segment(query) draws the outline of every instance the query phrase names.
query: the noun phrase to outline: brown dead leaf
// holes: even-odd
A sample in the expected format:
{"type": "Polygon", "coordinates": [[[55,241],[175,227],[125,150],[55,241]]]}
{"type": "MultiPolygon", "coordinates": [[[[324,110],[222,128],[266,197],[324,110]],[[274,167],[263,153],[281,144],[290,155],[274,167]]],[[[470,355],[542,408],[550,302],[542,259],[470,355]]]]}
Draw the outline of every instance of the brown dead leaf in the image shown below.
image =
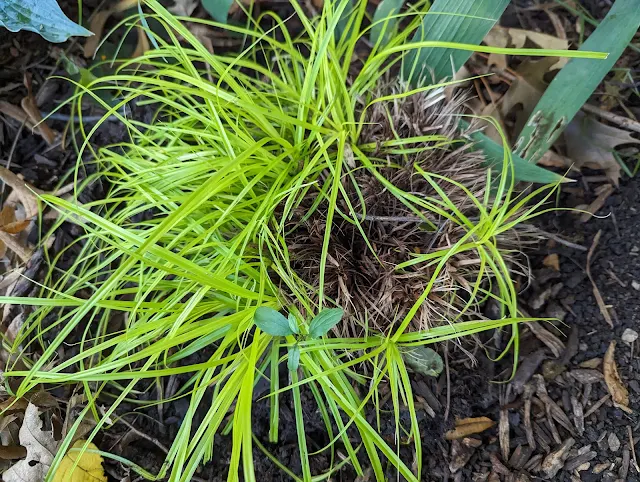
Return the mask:
{"type": "Polygon", "coordinates": [[[543,265],[547,267],[551,268],[556,271],[560,271],[559,260],[559,259],[558,255],[554,253],[554,254],[547,255],[543,260],[543,265]]]}
{"type": "Polygon", "coordinates": [[[545,80],[545,75],[555,68],[556,59],[552,57],[547,57],[537,61],[529,60],[525,60],[518,68],[516,72],[518,77],[512,83],[509,89],[501,100],[500,109],[502,116],[505,117],[512,112],[516,112],[515,132],[520,132],[546,89],[548,84],[545,80]]]}
{"type": "Polygon", "coordinates": [[[444,437],[448,440],[454,440],[463,438],[473,434],[482,432],[494,426],[495,422],[486,417],[477,417],[473,418],[468,418],[456,421],[456,425],[455,429],[447,431],[444,437]]]}
{"type": "Polygon", "coordinates": [[[27,183],[21,178],[8,169],[0,166],[0,179],[14,190],[8,198],[13,200],[5,204],[14,205],[14,202],[19,202],[23,205],[25,219],[31,219],[39,213],[37,198],[36,194],[42,194],[42,191],[41,191],[27,183]]]}
{"type": "Polygon", "coordinates": [[[568,156],[574,161],[577,167],[584,167],[603,170],[617,187],[620,175],[620,166],[612,153],[616,147],[626,144],[640,144],[640,140],[636,139],[627,131],[614,127],[606,125],[579,111],[574,118],[567,126],[564,132],[564,138],[566,143],[568,156]]]}
{"type": "Polygon", "coordinates": [[[28,454],[25,448],[19,445],[12,445],[6,446],[2,445],[0,448],[0,459],[9,460],[17,460],[23,458],[28,454]]]}
{"type": "Polygon", "coordinates": [[[178,16],[183,16],[187,17],[191,16],[199,4],[199,0],[174,0],[174,4],[168,8],[168,10],[178,16]]]}
{"type": "Polygon", "coordinates": [[[35,98],[33,94],[32,87],[31,74],[25,72],[24,79],[24,84],[27,89],[27,96],[21,100],[21,107],[27,114],[31,123],[35,126],[35,129],[48,144],[51,145],[55,142],[56,134],[45,122],[39,109],[35,98]]]}
{"type": "Polygon", "coordinates": [[[29,117],[23,109],[5,101],[0,101],[0,112],[8,116],[21,123],[24,123],[26,128],[33,129],[33,124],[29,121],[29,117]]]}
{"type": "Polygon", "coordinates": [[[88,28],[95,34],[87,39],[84,46],[84,56],[88,58],[94,56],[102,40],[104,28],[108,19],[115,13],[121,12],[137,5],[139,0],[121,0],[115,5],[109,9],[97,12],[95,12],[88,28]]]}
{"type": "MultiPolygon", "coordinates": [[[[564,50],[568,48],[568,40],[537,32],[520,29],[496,26],[489,31],[484,41],[487,45],[504,48],[508,47],[517,48],[523,48],[528,42],[540,48],[549,49],[557,49],[564,50]]],[[[488,65],[495,65],[502,69],[506,69],[507,65],[506,56],[503,54],[490,54],[488,61],[488,65]]],[[[554,69],[558,69],[565,65],[568,59],[557,59],[552,64],[554,69]]]]}
{"type": "Polygon", "coordinates": [[[606,385],[614,403],[626,411],[631,411],[628,407],[629,403],[629,397],[627,388],[623,384],[618,373],[617,366],[615,359],[615,353],[616,341],[612,340],[605,354],[603,361],[603,372],[606,385]]]}
{"type": "Polygon", "coordinates": [[[137,32],[137,44],[135,49],[132,54],[132,58],[138,57],[142,55],[150,49],[150,43],[147,35],[145,31],[139,24],[136,28],[137,32]]]}
{"type": "Polygon", "coordinates": [[[551,150],[548,150],[541,158],[536,164],[547,167],[565,168],[569,168],[573,166],[573,161],[567,157],[558,154],[551,150]]]}

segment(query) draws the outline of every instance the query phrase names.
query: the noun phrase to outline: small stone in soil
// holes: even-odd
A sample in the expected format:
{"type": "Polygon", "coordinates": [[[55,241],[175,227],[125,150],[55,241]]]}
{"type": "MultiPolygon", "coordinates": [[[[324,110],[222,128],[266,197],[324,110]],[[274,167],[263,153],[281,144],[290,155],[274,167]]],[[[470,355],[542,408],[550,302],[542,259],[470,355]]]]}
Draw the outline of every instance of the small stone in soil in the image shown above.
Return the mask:
{"type": "Polygon", "coordinates": [[[622,341],[629,344],[635,342],[638,338],[638,332],[629,328],[628,328],[626,329],[625,329],[622,335],[622,341]]]}
{"type": "Polygon", "coordinates": [[[640,282],[633,280],[631,284],[634,290],[640,291],[640,282]]]}
{"type": "Polygon", "coordinates": [[[615,433],[611,432],[609,435],[608,440],[608,444],[609,448],[612,452],[616,452],[620,449],[621,445],[621,443],[619,439],[615,433]]]}

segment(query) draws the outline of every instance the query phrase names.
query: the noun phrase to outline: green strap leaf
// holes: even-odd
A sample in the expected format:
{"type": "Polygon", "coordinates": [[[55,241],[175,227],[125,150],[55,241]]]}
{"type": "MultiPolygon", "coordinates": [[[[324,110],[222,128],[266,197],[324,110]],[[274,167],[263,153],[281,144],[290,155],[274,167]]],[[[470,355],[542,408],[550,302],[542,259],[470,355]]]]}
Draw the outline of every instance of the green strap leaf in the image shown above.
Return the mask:
{"type": "Polygon", "coordinates": [[[274,336],[286,336],[294,334],[290,327],[289,322],[284,316],[274,309],[267,307],[260,307],[256,309],[254,316],[254,323],[259,329],[268,334],[274,336]]]}
{"type": "MultiPolygon", "coordinates": [[[[435,0],[413,38],[413,42],[428,41],[442,41],[472,44],[480,44],[486,35],[498,20],[509,3],[509,0],[492,0],[488,1],[470,0],[435,0]]],[[[432,79],[436,82],[446,78],[451,78],[468,59],[472,52],[453,49],[431,48],[423,48],[409,52],[403,64],[403,78],[414,85],[424,78],[427,83],[431,83],[432,79]]]]}
{"type": "MultiPolygon", "coordinates": [[[[562,181],[564,177],[556,173],[543,168],[535,164],[528,162],[524,159],[516,154],[512,153],[511,157],[514,168],[514,177],[516,182],[520,181],[533,183],[548,184],[554,183],[562,181]]],[[[480,132],[469,135],[475,143],[477,147],[484,152],[486,166],[502,170],[504,154],[504,147],[480,132]]]]}
{"type": "MultiPolygon", "coordinates": [[[[560,182],[564,179],[563,176],[526,161],[526,160],[515,154],[511,155],[514,171],[514,177],[516,182],[520,181],[525,182],[548,184],[560,182]]],[[[485,157],[485,162],[488,167],[496,168],[501,171],[503,167],[504,151],[504,147],[494,141],[481,132],[475,132],[469,135],[469,136],[478,149],[482,151],[485,157]]],[[[468,128],[469,124],[461,120],[460,124],[463,129],[468,128]]]]}
{"type": "Polygon", "coordinates": [[[344,313],[341,308],[333,308],[331,309],[323,309],[311,322],[309,328],[309,336],[312,338],[319,338],[324,335],[340,321],[344,313]]]}
{"type": "Polygon", "coordinates": [[[636,0],[617,0],[606,17],[584,43],[579,50],[596,50],[610,52],[607,60],[571,59],[553,80],[536,106],[520,135],[514,147],[515,153],[532,163],[536,163],[555,141],[613,66],[640,27],[640,2],[636,0]]]}
{"type": "Polygon", "coordinates": [[[403,3],[403,0],[382,0],[375,10],[370,35],[370,42],[375,45],[380,40],[382,45],[386,44],[391,36],[397,25],[399,20],[398,18],[389,18],[399,13],[403,3]],[[388,19],[386,23],[384,19],[388,19]]]}
{"type": "Polygon", "coordinates": [[[48,41],[56,43],[63,42],[72,36],[93,36],[92,32],[70,20],[59,7],[55,0],[0,0],[0,25],[5,27],[12,32],[23,30],[35,32],[39,34],[48,41]]]}

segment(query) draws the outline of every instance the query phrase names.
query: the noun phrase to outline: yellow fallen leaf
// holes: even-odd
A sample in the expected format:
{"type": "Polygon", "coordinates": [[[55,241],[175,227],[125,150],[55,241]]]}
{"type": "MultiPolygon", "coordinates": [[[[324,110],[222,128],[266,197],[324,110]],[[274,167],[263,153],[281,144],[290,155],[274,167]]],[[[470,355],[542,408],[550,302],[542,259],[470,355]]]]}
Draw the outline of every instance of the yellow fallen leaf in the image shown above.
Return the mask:
{"type": "Polygon", "coordinates": [[[453,440],[463,438],[469,435],[482,432],[494,426],[495,422],[486,417],[477,417],[473,418],[469,418],[456,421],[456,425],[455,429],[447,431],[444,437],[448,440],[453,440]]]}
{"type": "Polygon", "coordinates": [[[629,400],[628,391],[622,382],[618,373],[617,366],[615,360],[615,350],[616,342],[612,340],[603,358],[603,371],[605,382],[614,402],[621,408],[628,410],[629,400]]]}
{"type": "Polygon", "coordinates": [[[97,453],[88,451],[98,451],[98,449],[93,443],[89,443],[87,448],[84,453],[80,451],[86,442],[83,440],[77,440],[62,460],[53,478],[53,482],[106,482],[107,479],[104,473],[102,456],[97,453]]]}

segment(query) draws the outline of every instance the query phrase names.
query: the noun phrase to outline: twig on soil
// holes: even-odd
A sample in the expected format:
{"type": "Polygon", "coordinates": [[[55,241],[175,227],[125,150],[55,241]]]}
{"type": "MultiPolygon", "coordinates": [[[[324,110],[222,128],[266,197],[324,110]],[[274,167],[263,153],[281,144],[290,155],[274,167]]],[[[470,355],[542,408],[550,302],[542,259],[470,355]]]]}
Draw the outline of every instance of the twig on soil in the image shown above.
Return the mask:
{"type": "Polygon", "coordinates": [[[524,425],[527,441],[530,447],[534,450],[536,449],[536,443],[533,431],[531,420],[531,398],[533,394],[533,388],[532,384],[527,384],[524,388],[523,399],[524,397],[524,425]]]}
{"type": "Polygon", "coordinates": [[[628,437],[629,439],[629,444],[631,451],[634,467],[636,471],[636,472],[640,473],[640,468],[638,464],[633,436],[631,427],[627,426],[628,437]]]}
{"type": "Polygon", "coordinates": [[[158,447],[162,451],[166,454],[169,452],[168,448],[162,444],[159,440],[141,431],[136,428],[130,423],[126,421],[123,417],[119,417],[117,420],[125,425],[132,431],[138,435],[152,443],[158,447]]]}
{"type": "Polygon", "coordinates": [[[585,418],[587,418],[601,407],[607,400],[611,398],[611,394],[604,395],[601,399],[594,403],[584,415],[585,418]]]}
{"type": "Polygon", "coordinates": [[[587,247],[572,242],[552,233],[545,231],[533,225],[527,224],[520,225],[524,228],[532,230],[558,243],[568,247],[574,249],[585,252],[589,249],[587,247]]]}
{"type": "Polygon", "coordinates": [[[445,422],[448,418],[450,410],[450,400],[451,390],[450,377],[449,360],[448,353],[449,355],[448,347],[448,343],[445,342],[444,350],[445,358],[445,369],[447,386],[446,405],[444,416],[445,422]]]}
{"type": "Polygon", "coordinates": [[[613,328],[613,321],[606,305],[591,273],[591,269],[590,269],[592,258],[601,236],[603,230],[599,230],[595,236],[592,244],[588,252],[586,266],[586,273],[592,285],[593,293],[601,313],[609,325],[613,328]]]}
{"type": "Polygon", "coordinates": [[[633,119],[618,115],[595,106],[589,104],[585,104],[582,108],[584,111],[598,116],[608,121],[616,124],[621,127],[640,133],[640,122],[633,119]]]}

